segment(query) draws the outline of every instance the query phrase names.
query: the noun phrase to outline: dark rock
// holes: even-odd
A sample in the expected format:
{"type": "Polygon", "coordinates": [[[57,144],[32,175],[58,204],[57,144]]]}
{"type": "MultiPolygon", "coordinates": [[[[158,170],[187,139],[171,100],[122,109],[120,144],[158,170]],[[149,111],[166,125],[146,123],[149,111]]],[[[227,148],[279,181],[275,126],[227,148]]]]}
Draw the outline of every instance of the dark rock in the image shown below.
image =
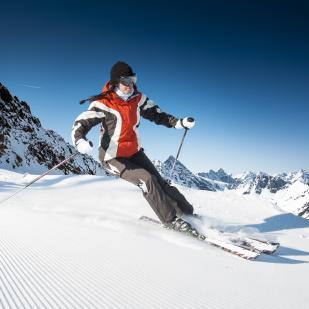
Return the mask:
{"type": "Polygon", "coordinates": [[[20,104],[25,111],[26,113],[30,114],[31,112],[29,105],[24,101],[21,101],[20,104]]]}
{"type": "Polygon", "coordinates": [[[307,218],[309,217],[309,202],[306,202],[300,210],[298,214],[298,216],[301,216],[307,218]]]}
{"type": "Polygon", "coordinates": [[[0,98],[5,102],[10,102],[14,99],[13,98],[7,88],[5,87],[1,84],[0,85],[0,98]]]}

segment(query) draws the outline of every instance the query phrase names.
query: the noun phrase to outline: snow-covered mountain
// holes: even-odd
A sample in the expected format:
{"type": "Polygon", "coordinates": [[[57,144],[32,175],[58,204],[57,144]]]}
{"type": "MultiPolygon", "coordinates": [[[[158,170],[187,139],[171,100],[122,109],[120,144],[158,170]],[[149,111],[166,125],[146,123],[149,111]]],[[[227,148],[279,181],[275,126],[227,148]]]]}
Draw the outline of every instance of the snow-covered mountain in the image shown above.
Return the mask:
{"type": "MultiPolygon", "coordinates": [[[[186,187],[199,189],[202,190],[215,191],[219,189],[216,185],[205,179],[194,174],[187,168],[177,159],[172,176],[172,181],[178,184],[186,187]]],[[[162,176],[166,179],[170,179],[170,175],[175,159],[172,155],[166,161],[162,162],[158,160],[152,161],[162,176]]]]}
{"type": "Polygon", "coordinates": [[[227,174],[221,167],[217,172],[211,169],[209,172],[204,172],[198,173],[199,176],[216,181],[222,182],[231,185],[235,183],[235,179],[233,178],[231,174],[227,174]]]}
{"type": "MultiPolygon", "coordinates": [[[[187,187],[211,191],[217,191],[232,190],[244,195],[260,195],[271,200],[273,204],[284,210],[305,218],[309,218],[309,175],[308,171],[302,170],[298,172],[285,173],[274,175],[270,175],[264,172],[257,173],[251,172],[247,172],[237,175],[233,175],[226,173],[222,168],[217,171],[211,170],[208,172],[201,172],[197,174],[193,173],[178,160],[175,165],[174,171],[172,177],[172,181],[177,184],[187,187]]],[[[160,173],[165,179],[169,179],[171,170],[175,160],[174,156],[170,156],[166,161],[162,162],[158,160],[153,162],[160,173]]]]}
{"type": "Polygon", "coordinates": [[[216,172],[212,170],[208,172],[198,173],[198,175],[209,181],[213,181],[220,186],[218,188],[233,190],[241,194],[248,195],[256,194],[270,199],[275,205],[284,210],[309,219],[309,172],[305,170],[301,170],[297,172],[285,173],[271,175],[264,172],[255,173],[253,172],[247,172],[236,175],[227,174],[223,169],[220,169],[216,172]]]}
{"type": "MultiPolygon", "coordinates": [[[[16,96],[12,96],[6,87],[0,83],[0,145],[0,164],[1,168],[22,172],[27,172],[39,174],[44,172],[71,155],[76,151],[74,147],[70,145],[58,134],[52,130],[48,130],[43,128],[39,119],[32,115],[29,105],[25,102],[19,100],[16,96]]],[[[89,156],[78,154],[69,162],[59,167],[56,173],[71,174],[105,174],[104,170],[100,167],[99,163],[89,156]]]]}
{"type": "Polygon", "coordinates": [[[309,173],[303,169],[297,172],[292,172],[288,174],[284,173],[275,175],[270,175],[263,172],[256,174],[251,172],[236,176],[234,178],[236,182],[231,188],[243,194],[257,194],[269,197],[273,202],[276,205],[280,208],[306,218],[309,218],[309,173]]]}
{"type": "Polygon", "coordinates": [[[226,173],[221,167],[217,172],[213,170],[211,170],[208,172],[201,172],[197,174],[200,178],[201,177],[210,182],[214,185],[217,190],[223,191],[227,188],[228,189],[235,185],[236,183],[235,179],[231,175],[226,173]]]}
{"type": "Polygon", "coordinates": [[[286,185],[283,190],[277,191],[273,198],[273,199],[277,206],[287,211],[303,217],[309,219],[309,172],[305,170],[300,170],[299,172],[295,172],[287,174],[284,178],[286,185]]]}
{"type": "Polygon", "coordinates": [[[257,174],[250,172],[244,174],[238,178],[235,178],[235,182],[231,189],[236,189],[240,191],[244,194],[248,194],[253,193],[261,194],[264,189],[268,189],[270,193],[275,193],[280,190],[284,189],[287,186],[288,182],[283,178],[279,175],[272,176],[267,174],[268,173],[261,172],[257,174]]]}

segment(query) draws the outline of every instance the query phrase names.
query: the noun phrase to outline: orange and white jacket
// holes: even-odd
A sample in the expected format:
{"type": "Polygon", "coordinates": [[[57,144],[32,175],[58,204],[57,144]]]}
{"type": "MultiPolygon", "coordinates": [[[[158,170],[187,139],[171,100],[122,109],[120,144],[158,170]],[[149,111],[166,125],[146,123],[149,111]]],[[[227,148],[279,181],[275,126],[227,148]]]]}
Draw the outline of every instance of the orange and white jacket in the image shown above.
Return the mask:
{"type": "MultiPolygon", "coordinates": [[[[93,101],[89,106],[88,110],[80,114],[75,121],[72,130],[72,139],[74,146],[81,139],[86,139],[87,134],[91,128],[101,123],[101,137],[99,151],[99,157],[100,161],[107,161],[113,158],[122,157],[130,157],[136,153],[141,148],[138,137],[138,128],[140,121],[140,116],[154,122],[159,125],[163,125],[167,127],[175,127],[178,120],[177,118],[161,111],[157,105],[145,95],[141,93],[135,88],[134,92],[130,98],[126,101],[119,97],[114,91],[107,94],[104,98],[97,101],[93,101]]],[[[105,93],[110,87],[109,82],[102,88],[105,93]]]]}

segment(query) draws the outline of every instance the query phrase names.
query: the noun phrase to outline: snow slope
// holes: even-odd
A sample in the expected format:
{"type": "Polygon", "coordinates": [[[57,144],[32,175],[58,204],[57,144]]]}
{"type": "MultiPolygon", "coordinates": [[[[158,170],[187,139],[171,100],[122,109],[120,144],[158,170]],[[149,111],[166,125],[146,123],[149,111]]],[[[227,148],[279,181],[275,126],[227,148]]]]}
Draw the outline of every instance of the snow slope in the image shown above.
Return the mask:
{"type": "MultiPolygon", "coordinates": [[[[307,287],[309,275],[309,221],[275,209],[268,200],[260,196],[240,195],[233,191],[216,192],[179,188],[195,206],[197,213],[203,215],[202,222],[194,221],[199,229],[208,234],[219,235],[215,227],[233,235],[252,234],[257,236],[280,241],[281,247],[275,256],[262,255],[257,261],[247,261],[183,235],[137,220],[142,215],[154,216],[138,188],[120,179],[103,176],[69,175],[48,176],[0,206],[0,308],[188,308],[231,309],[254,308],[307,309],[309,302],[307,287]]],[[[0,170],[0,201],[31,180],[36,175],[22,174],[0,170]]]]}

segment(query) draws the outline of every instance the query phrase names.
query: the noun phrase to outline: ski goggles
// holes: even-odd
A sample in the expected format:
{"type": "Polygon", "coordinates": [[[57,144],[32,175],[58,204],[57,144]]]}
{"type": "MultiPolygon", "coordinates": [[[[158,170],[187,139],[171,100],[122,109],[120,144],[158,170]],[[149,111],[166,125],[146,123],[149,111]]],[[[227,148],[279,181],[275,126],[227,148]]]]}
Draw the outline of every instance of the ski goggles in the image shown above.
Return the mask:
{"type": "Polygon", "coordinates": [[[120,77],[119,80],[120,83],[126,86],[131,86],[132,84],[136,84],[137,79],[136,75],[132,75],[134,76],[128,76],[120,77]]]}

